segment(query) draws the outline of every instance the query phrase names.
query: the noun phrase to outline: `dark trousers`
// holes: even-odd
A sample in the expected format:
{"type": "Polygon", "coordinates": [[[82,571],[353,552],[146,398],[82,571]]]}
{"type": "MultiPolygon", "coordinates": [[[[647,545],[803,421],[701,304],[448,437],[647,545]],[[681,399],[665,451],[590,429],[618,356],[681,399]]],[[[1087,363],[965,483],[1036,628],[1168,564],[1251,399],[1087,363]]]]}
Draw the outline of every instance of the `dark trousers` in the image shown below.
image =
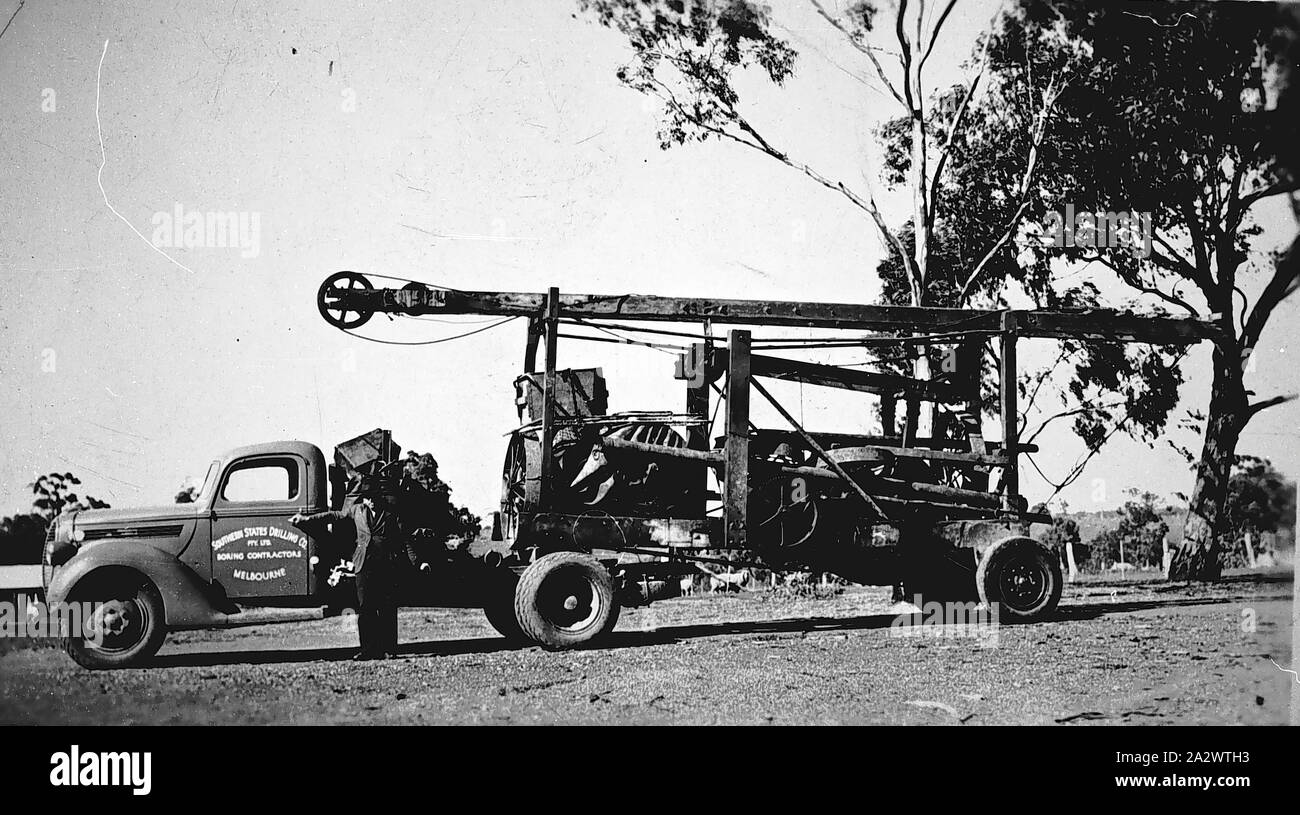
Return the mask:
{"type": "Polygon", "coordinates": [[[363,561],[363,567],[356,577],[356,587],[358,603],[358,629],[361,651],[374,654],[395,653],[398,640],[398,627],[395,585],[395,572],[391,556],[387,553],[373,553],[363,561]]]}

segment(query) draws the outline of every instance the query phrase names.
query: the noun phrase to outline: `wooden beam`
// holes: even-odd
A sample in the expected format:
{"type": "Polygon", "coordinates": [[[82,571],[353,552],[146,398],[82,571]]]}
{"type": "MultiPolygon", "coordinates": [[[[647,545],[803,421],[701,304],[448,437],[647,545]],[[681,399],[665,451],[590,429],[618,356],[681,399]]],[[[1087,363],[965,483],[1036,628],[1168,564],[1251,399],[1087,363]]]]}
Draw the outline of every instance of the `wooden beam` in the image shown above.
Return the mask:
{"type": "Polygon", "coordinates": [[[1097,309],[1073,312],[1034,311],[1030,310],[1014,312],[1018,333],[1023,337],[1067,338],[1085,340],[1139,342],[1158,344],[1190,344],[1205,339],[1213,340],[1222,337],[1222,328],[1215,322],[1187,317],[1173,317],[1097,309]]]}
{"type": "MultiPolygon", "coordinates": [[[[839,433],[809,432],[819,443],[828,448],[871,445],[892,448],[902,448],[902,438],[895,436],[881,436],[839,433]]],[[[924,437],[916,439],[914,447],[902,449],[916,450],[924,453],[933,449],[951,449],[964,450],[967,441],[961,439],[924,437]]],[[[798,433],[782,429],[764,428],[756,431],[755,440],[765,441],[798,437],[798,433]]],[[[1000,442],[986,442],[986,451],[996,454],[1002,447],[1000,442]]],[[[1021,445],[1019,449],[1023,452],[1038,452],[1038,445],[1021,445]]]]}
{"type": "Polygon", "coordinates": [[[957,390],[942,382],[922,380],[890,373],[862,370],[761,355],[751,355],[751,371],[752,375],[885,395],[915,395],[926,401],[955,402],[961,398],[957,390]]]}
{"type": "Polygon", "coordinates": [[[545,330],[545,371],[543,387],[543,411],[541,433],[541,457],[539,505],[542,510],[549,509],[548,500],[553,495],[552,482],[554,473],[553,462],[553,444],[555,432],[555,408],[557,353],[559,293],[558,288],[551,287],[547,296],[544,326],[545,330]]]}
{"type": "MultiPolygon", "coordinates": [[[[842,470],[816,466],[784,466],[779,469],[786,474],[817,478],[829,478],[847,482],[851,489],[857,483],[859,490],[869,486],[872,495],[877,499],[892,498],[911,500],[943,500],[991,510],[1006,509],[1006,505],[1000,495],[927,483],[865,475],[855,479],[842,474],[842,470]]],[[[1023,508],[1014,505],[1008,511],[1018,512],[1023,508]]]]}
{"type": "Polygon", "coordinates": [[[750,381],[750,331],[734,330],[729,333],[726,404],[726,437],[724,451],[723,503],[724,507],[724,538],[728,547],[742,548],[746,545],[748,526],[748,496],[750,381]]]}
{"type": "Polygon", "coordinates": [[[831,448],[828,452],[833,458],[841,463],[880,461],[888,461],[897,457],[921,459],[976,466],[1004,466],[1008,458],[1002,454],[983,454],[931,449],[891,447],[875,445],[831,448]]]}
{"type": "Polygon", "coordinates": [[[1007,311],[1002,319],[1000,394],[1000,404],[1003,433],[1003,452],[1007,457],[1002,476],[1003,493],[1008,507],[1018,494],[1018,452],[1016,448],[1018,440],[1018,385],[1017,362],[1017,314],[1007,311]]]}
{"type": "MultiPolygon", "coordinates": [[[[671,297],[629,294],[614,295],[566,294],[560,298],[558,313],[561,318],[612,319],[660,322],[696,322],[707,319],[719,324],[774,325],[876,331],[981,332],[991,334],[999,331],[1003,311],[815,302],[671,297]]],[[[1223,338],[1223,329],[1215,322],[1202,319],[1099,310],[1069,312],[1016,311],[1021,336],[1178,344],[1223,338]]],[[[401,291],[397,289],[341,289],[334,292],[334,309],[411,314],[482,314],[536,316],[543,314],[547,303],[546,293],[497,292],[432,289],[401,291]]]]}
{"type": "Polygon", "coordinates": [[[599,443],[602,447],[618,450],[626,450],[648,455],[677,459],[697,461],[710,464],[722,464],[726,460],[722,451],[701,450],[653,444],[624,439],[613,436],[604,436],[599,443]]]}

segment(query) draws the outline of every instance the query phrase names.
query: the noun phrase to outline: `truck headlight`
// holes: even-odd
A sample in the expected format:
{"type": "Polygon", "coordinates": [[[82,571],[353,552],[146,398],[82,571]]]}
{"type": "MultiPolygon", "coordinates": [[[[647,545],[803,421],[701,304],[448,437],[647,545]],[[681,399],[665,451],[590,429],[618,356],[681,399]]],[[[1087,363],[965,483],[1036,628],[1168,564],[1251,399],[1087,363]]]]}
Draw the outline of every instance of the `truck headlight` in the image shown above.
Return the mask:
{"type": "MultiPolygon", "coordinates": [[[[77,550],[77,543],[73,540],[74,534],[70,531],[71,523],[56,519],[47,540],[45,560],[51,568],[58,567],[70,560],[77,550]]],[[[77,531],[77,533],[84,539],[84,532],[77,531]]]]}

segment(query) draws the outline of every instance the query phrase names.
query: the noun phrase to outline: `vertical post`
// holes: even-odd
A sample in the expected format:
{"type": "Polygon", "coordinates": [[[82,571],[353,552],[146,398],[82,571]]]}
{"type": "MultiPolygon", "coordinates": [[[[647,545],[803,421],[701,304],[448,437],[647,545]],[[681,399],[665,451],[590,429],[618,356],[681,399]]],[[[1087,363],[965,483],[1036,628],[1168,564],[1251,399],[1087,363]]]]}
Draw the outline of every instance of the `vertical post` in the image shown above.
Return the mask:
{"type": "Polygon", "coordinates": [[[982,428],[981,389],[984,345],[981,341],[965,339],[956,348],[957,380],[966,395],[964,406],[966,429],[971,452],[982,454],[986,453],[982,428]]]}
{"type": "MultiPolygon", "coordinates": [[[[694,377],[687,379],[686,410],[688,415],[706,422],[710,419],[710,388],[709,365],[713,349],[711,339],[701,343],[694,343],[689,352],[693,365],[689,366],[694,377]]],[[[701,467],[691,486],[692,497],[691,504],[702,518],[706,510],[706,496],[708,485],[708,469],[701,467]]],[[[687,448],[707,451],[710,447],[710,428],[703,423],[687,426],[687,448]]]]}
{"type": "Polygon", "coordinates": [[[880,394],[880,412],[882,431],[882,436],[888,438],[893,438],[897,432],[896,425],[896,419],[897,399],[895,394],[880,394]]]}
{"type": "Polygon", "coordinates": [[[725,540],[727,548],[744,548],[747,538],[748,464],[749,460],[750,364],[751,335],[749,331],[735,329],[729,333],[726,408],[726,439],[724,455],[724,514],[725,540]]]}
{"type": "Polygon", "coordinates": [[[545,338],[545,369],[543,387],[543,414],[542,418],[539,499],[539,508],[543,511],[550,509],[548,502],[552,493],[553,459],[552,449],[555,432],[554,422],[555,415],[556,366],[559,301],[559,291],[557,287],[549,287],[547,297],[544,322],[545,338]]]}
{"type": "MultiPolygon", "coordinates": [[[[960,418],[966,438],[968,451],[980,455],[986,454],[987,450],[983,434],[981,396],[981,390],[984,349],[983,341],[966,338],[955,348],[956,378],[966,395],[963,410],[960,418]]],[[[964,476],[971,489],[987,491],[990,479],[990,469],[982,467],[965,471],[964,476]]]]}
{"type": "MultiPolygon", "coordinates": [[[[686,375],[687,379],[686,411],[690,416],[707,420],[709,416],[710,391],[710,380],[708,376],[708,362],[712,352],[712,342],[692,343],[687,355],[686,375]]],[[[687,429],[687,446],[692,449],[703,450],[709,449],[708,439],[709,429],[703,425],[690,425],[687,429]]]]}
{"type": "Polygon", "coordinates": [[[1017,331],[1016,316],[1013,311],[1004,311],[1001,316],[1001,344],[1000,409],[1003,428],[1003,446],[1007,461],[1002,477],[1004,508],[1011,509],[1013,499],[1018,496],[1018,382],[1016,352],[1017,331]]]}
{"type": "Polygon", "coordinates": [[[528,397],[533,386],[531,377],[536,371],[536,360],[539,341],[545,330],[544,320],[540,317],[529,317],[528,321],[526,343],[524,351],[523,375],[525,384],[520,394],[522,398],[517,401],[517,414],[521,424],[523,421],[523,415],[526,408],[528,397]]]}

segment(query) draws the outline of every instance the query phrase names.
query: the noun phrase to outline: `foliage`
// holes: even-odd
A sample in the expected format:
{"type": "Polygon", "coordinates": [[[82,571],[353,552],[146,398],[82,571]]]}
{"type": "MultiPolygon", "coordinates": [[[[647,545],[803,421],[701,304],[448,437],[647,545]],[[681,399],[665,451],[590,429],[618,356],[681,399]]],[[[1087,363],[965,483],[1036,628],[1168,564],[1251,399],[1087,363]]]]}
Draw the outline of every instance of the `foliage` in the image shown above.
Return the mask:
{"type": "Polygon", "coordinates": [[[1228,485],[1228,493],[1224,516],[1224,530],[1220,535],[1225,566],[1230,568],[1248,565],[1244,549],[1245,536],[1251,535],[1257,555],[1262,534],[1294,527],[1296,512],[1296,485],[1275,469],[1269,460],[1252,456],[1239,456],[1228,485]]]}
{"type": "MultiPolygon", "coordinates": [[[[1255,245],[1261,230],[1252,217],[1262,201],[1288,195],[1295,209],[1300,133],[1289,72],[1300,52],[1295,11],[1271,4],[1190,3],[1132,11],[1122,6],[1021,0],[1029,37],[1036,27],[1048,27],[1087,44],[1085,57],[1069,67],[1075,77],[1057,103],[1052,135],[1043,157],[1041,194],[1051,211],[1150,213],[1152,237],[1142,247],[1045,245],[1042,221],[1022,236],[1026,263],[1086,264],[1128,288],[1128,300],[1107,305],[1171,309],[1216,321],[1225,334],[1215,348],[1212,397],[1203,417],[1204,440],[1198,463],[1185,539],[1171,575],[1213,578],[1212,533],[1222,530],[1221,512],[1240,431],[1256,413],[1284,400],[1276,397],[1250,401],[1242,364],[1253,352],[1277,304],[1300,284],[1300,260],[1295,243],[1281,255],[1271,255],[1255,245]],[[1262,274],[1253,299],[1242,290],[1244,279],[1262,274]]],[[[1074,405],[1075,429],[1091,448],[1121,428],[1149,442],[1164,424],[1175,401],[1182,354],[1171,349],[1149,349],[1138,364],[1121,362],[1121,352],[1095,346],[1065,391],[1074,405]],[[1114,382],[1136,383],[1136,388],[1111,400],[1114,382]]]]}
{"type": "Polygon", "coordinates": [[[403,465],[402,484],[399,497],[399,513],[407,530],[422,528],[432,530],[439,539],[469,541],[478,536],[481,519],[465,508],[457,506],[450,501],[451,488],[438,477],[438,466],[434,456],[410,451],[403,465]]]}
{"type": "Polygon", "coordinates": [[[70,472],[64,473],[52,473],[41,476],[29,486],[34,496],[33,509],[47,521],[51,521],[64,511],[106,508],[110,506],[105,502],[90,496],[80,497],[72,489],[82,482],[70,472]]]}
{"type": "Polygon", "coordinates": [[[1072,546],[1076,565],[1080,568],[1084,568],[1088,560],[1090,551],[1088,547],[1082,545],[1078,522],[1062,514],[1054,517],[1052,526],[1040,536],[1040,541],[1061,556],[1063,564],[1065,561],[1065,546],[1072,546]]]}
{"type": "Polygon", "coordinates": [[[51,522],[63,512],[77,510],[107,508],[109,504],[91,496],[81,497],[72,489],[81,483],[71,472],[45,474],[29,485],[34,497],[32,504],[33,512],[0,519],[0,565],[40,564],[46,532],[51,522]]]}
{"type": "Polygon", "coordinates": [[[768,31],[768,13],[761,5],[743,0],[647,0],[580,0],[581,9],[591,12],[600,23],[624,33],[633,49],[633,61],[617,69],[618,80],[632,89],[664,99],[664,108],[658,133],[662,148],[713,138],[736,138],[738,134],[753,132],[738,110],[739,96],[733,84],[735,73],[754,67],[779,86],[791,75],[796,55],[791,47],[768,31]]]}
{"type": "Polygon", "coordinates": [[[1163,544],[1168,531],[1168,524],[1161,518],[1156,506],[1157,495],[1132,489],[1127,492],[1134,497],[1122,506],[1120,520],[1116,528],[1099,533],[1089,544],[1093,561],[1100,569],[1109,564],[1125,562],[1138,567],[1159,568],[1163,562],[1163,544]]]}

